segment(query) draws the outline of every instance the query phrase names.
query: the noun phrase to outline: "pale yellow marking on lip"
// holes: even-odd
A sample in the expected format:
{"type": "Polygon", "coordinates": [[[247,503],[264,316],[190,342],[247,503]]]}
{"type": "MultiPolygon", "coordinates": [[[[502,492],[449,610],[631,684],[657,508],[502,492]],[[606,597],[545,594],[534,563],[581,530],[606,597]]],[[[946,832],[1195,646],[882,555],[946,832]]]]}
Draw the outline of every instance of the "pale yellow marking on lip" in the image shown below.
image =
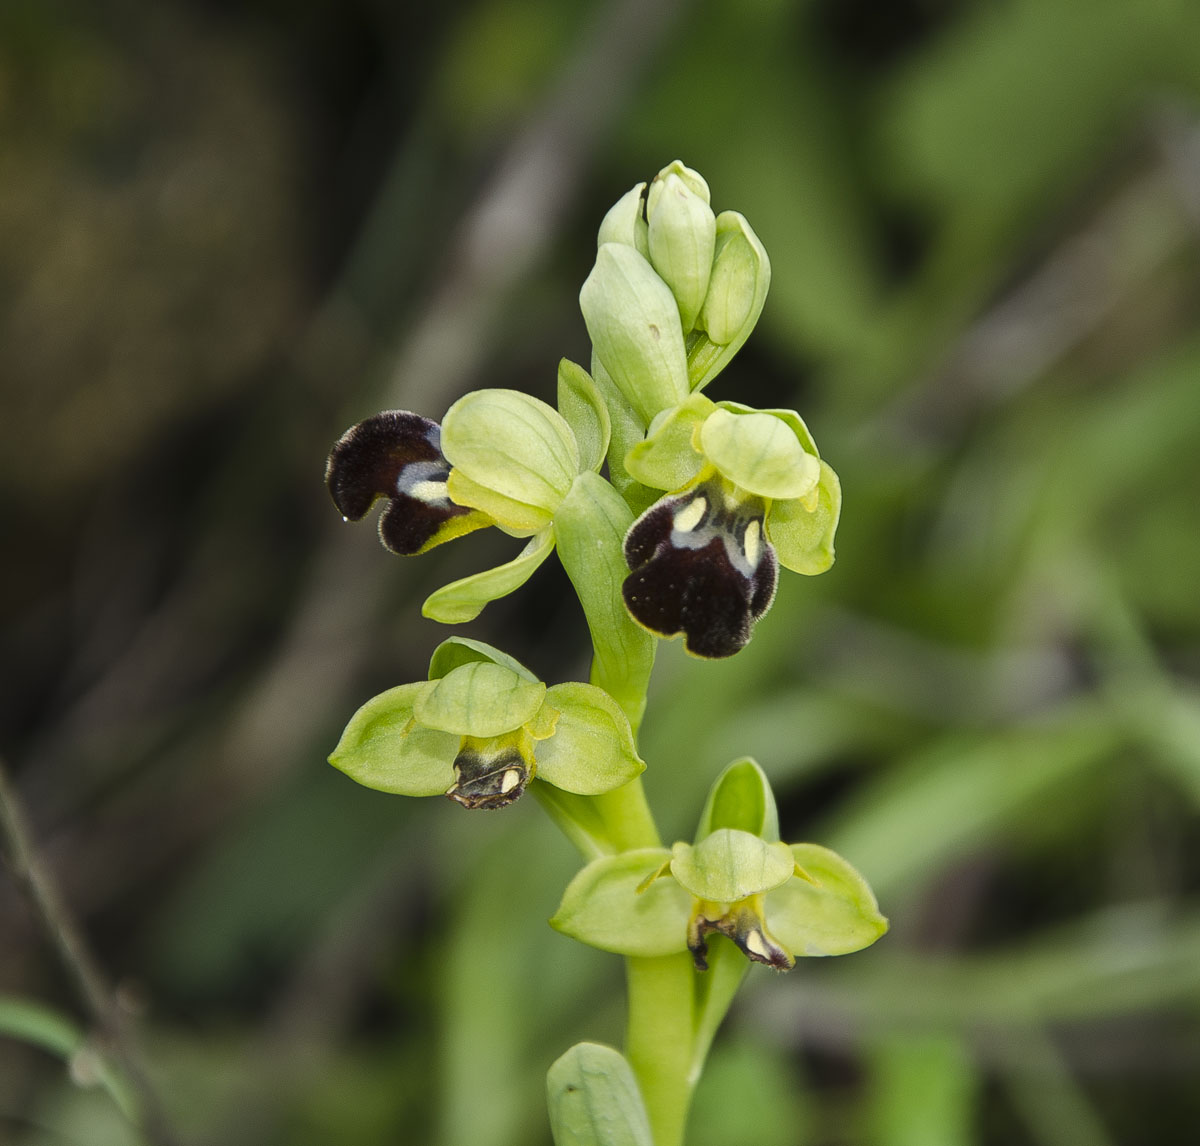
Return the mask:
{"type": "Polygon", "coordinates": [[[747,948],[752,952],[760,957],[767,958],[769,953],[762,936],[758,931],[751,931],[746,937],[745,943],[747,948]]]}
{"type": "Polygon", "coordinates": [[[747,526],[744,537],[744,548],[747,560],[751,567],[757,567],[761,554],[761,524],[756,518],[747,526]]]}
{"type": "Polygon", "coordinates": [[[510,769],[504,773],[501,784],[501,794],[507,794],[513,790],[519,784],[521,777],[520,771],[514,769],[510,769]]]}
{"type": "Polygon", "coordinates": [[[436,481],[428,480],[415,483],[408,492],[414,497],[422,501],[429,502],[448,499],[448,487],[445,481],[436,481]]]}
{"type": "Polygon", "coordinates": [[[703,497],[697,497],[685,507],[676,513],[673,519],[673,528],[681,532],[690,532],[700,523],[707,509],[707,500],[703,497]]]}

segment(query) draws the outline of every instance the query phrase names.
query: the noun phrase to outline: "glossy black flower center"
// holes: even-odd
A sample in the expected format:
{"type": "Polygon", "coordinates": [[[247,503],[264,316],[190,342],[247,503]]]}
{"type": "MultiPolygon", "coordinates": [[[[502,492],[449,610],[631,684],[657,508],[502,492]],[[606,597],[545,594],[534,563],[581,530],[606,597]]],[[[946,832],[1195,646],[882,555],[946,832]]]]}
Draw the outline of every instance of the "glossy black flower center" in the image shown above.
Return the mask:
{"type": "Polygon", "coordinates": [[[517,745],[510,743],[497,746],[479,742],[468,736],[454,762],[456,781],[445,794],[466,808],[477,809],[494,809],[503,807],[515,801],[524,791],[532,776],[531,764],[523,755],[517,745]]]}
{"type": "Polygon", "coordinates": [[[790,970],[794,964],[794,958],[775,941],[766,929],[762,914],[762,896],[756,896],[728,907],[697,900],[688,927],[688,946],[697,970],[707,970],[707,935],[713,932],[723,934],[734,942],[750,960],[781,970],[790,970]]]}
{"type": "Polygon", "coordinates": [[[335,504],[346,520],[360,520],[380,496],[391,503],[380,518],[379,533],[385,547],[404,556],[418,553],[465,531],[466,519],[472,511],[451,501],[446,490],[450,467],[440,449],[440,428],[436,422],[405,411],[386,411],[355,425],[335,445],[327,461],[326,480],[335,504]]]}
{"type": "Polygon", "coordinates": [[[778,573],[776,555],[764,532],[765,502],[760,498],[745,494],[720,477],[714,477],[681,494],[663,498],[638,518],[627,533],[624,548],[631,573],[622,586],[625,603],[634,619],[651,631],[668,638],[683,633],[687,650],[697,656],[715,658],[732,655],[748,642],[755,622],[767,611],[774,597],[778,573]]]}

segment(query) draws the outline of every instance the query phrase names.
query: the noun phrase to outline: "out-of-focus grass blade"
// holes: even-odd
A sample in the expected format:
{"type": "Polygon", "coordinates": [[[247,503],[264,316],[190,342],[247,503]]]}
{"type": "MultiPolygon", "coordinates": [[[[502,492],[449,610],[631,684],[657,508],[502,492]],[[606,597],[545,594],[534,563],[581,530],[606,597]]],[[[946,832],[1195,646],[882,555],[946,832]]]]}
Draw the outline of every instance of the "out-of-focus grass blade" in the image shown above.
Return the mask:
{"type": "Polygon", "coordinates": [[[869,1094],[866,1113],[868,1132],[865,1139],[875,1146],[970,1146],[974,1141],[974,1112],[981,1084],[969,1052],[960,1039],[949,1035],[917,1033],[910,1035],[897,1034],[881,1037],[869,1049],[869,1094]]]}

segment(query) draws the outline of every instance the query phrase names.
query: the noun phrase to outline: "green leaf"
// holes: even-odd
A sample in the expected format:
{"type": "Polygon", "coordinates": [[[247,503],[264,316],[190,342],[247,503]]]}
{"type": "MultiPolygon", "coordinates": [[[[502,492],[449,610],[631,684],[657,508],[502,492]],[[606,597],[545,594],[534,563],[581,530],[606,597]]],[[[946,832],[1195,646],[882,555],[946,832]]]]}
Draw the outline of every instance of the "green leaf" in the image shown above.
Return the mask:
{"type": "Polygon", "coordinates": [[[873,893],[863,877],[837,853],[815,844],[795,844],[790,849],[795,861],[815,883],[796,876],[770,892],[766,901],[767,924],[776,938],[796,956],[821,956],[845,954],[869,946],[887,930],[887,921],[880,913],[873,893]]]}
{"type": "Polygon", "coordinates": [[[612,431],[609,410],[595,382],[583,368],[564,358],[559,362],[557,397],[559,410],[571,428],[578,444],[580,456],[580,471],[598,471],[608,450],[612,431]]]}
{"type": "Polygon", "coordinates": [[[687,361],[678,307],[669,287],[634,248],[621,244],[607,242],[598,249],[595,265],[581,288],[580,306],[596,354],[622,394],[647,424],[660,410],[677,405],[688,393],[687,361]]]}
{"type": "Polygon", "coordinates": [[[547,1103],[555,1146],[653,1146],[647,1114],[631,1066],[620,1053],[607,1046],[584,1042],[572,1047],[552,1065],[547,1075],[547,1103]]]}
{"type": "Polygon", "coordinates": [[[716,217],[716,241],[714,263],[709,290],[714,299],[710,308],[707,298],[700,317],[701,325],[713,327],[718,334],[729,339],[724,345],[708,334],[695,334],[688,349],[687,360],[691,391],[700,391],[720,372],[746,341],[757,323],[765,302],[771,279],[770,261],[759,239],[742,215],[733,211],[725,211],[716,217]],[[748,306],[744,298],[748,276],[753,284],[748,306]],[[735,333],[728,328],[744,314],[735,333]]]}
{"type": "Polygon", "coordinates": [[[834,563],[834,538],[841,512],[841,487],[837,475],[827,463],[821,460],[816,505],[810,510],[802,500],[780,500],[772,503],[766,521],[766,533],[776,550],[779,561],[786,568],[805,575],[815,575],[826,571],[834,563]]]}
{"type": "Polygon", "coordinates": [[[728,828],[718,828],[694,846],[683,843],[674,844],[671,871],[680,884],[698,898],[721,903],[730,903],[777,888],[792,876],[795,864],[788,846],[777,842],[769,843],[747,832],[728,828]]]}
{"type": "Polygon", "coordinates": [[[525,583],[550,554],[554,547],[554,533],[548,528],[530,539],[518,556],[509,562],[453,582],[435,591],[423,602],[422,613],[425,617],[443,623],[452,624],[463,623],[474,619],[488,603],[511,593],[525,583]]]}
{"type": "MultiPolygon", "coordinates": [[[[443,418],[441,444],[447,460],[470,481],[505,498],[552,513],[579,471],[579,449],[569,425],[557,411],[534,397],[514,390],[486,389],[467,394],[452,405],[443,418]]],[[[504,519],[495,514],[492,507],[477,506],[505,525],[504,519]]],[[[459,492],[451,487],[451,496],[459,492]]]]}
{"type": "Polygon", "coordinates": [[[328,762],[362,785],[379,791],[412,796],[442,795],[454,780],[452,764],[459,746],[459,736],[420,726],[413,719],[415,701],[424,691],[432,687],[428,681],[398,686],[375,697],[353,714],[328,762]]]}
{"type": "Polygon", "coordinates": [[[621,594],[621,585],[629,573],[623,550],[624,537],[633,520],[633,513],[613,487],[596,474],[582,473],[555,514],[554,527],[560,559],[582,603],[595,651],[591,680],[615,699],[635,728],[640,721],[656,650],[655,638],[631,620],[621,594]]]}
{"type": "Polygon", "coordinates": [[[432,655],[428,675],[430,680],[440,679],[456,668],[466,664],[480,662],[497,664],[509,668],[528,681],[536,683],[538,678],[516,659],[484,642],[461,636],[452,636],[440,644],[432,655]]]}
{"type": "Polygon", "coordinates": [[[549,922],[555,929],[590,946],[628,956],[657,957],[686,951],[687,925],[693,899],[675,880],[667,877],[655,879],[640,891],[639,887],[670,860],[671,852],[661,848],[632,850],[595,860],[582,869],[567,886],[558,910],[549,922]]]}
{"type": "Polygon", "coordinates": [[[699,429],[716,408],[704,395],[690,395],[681,405],[660,413],[648,430],[645,439],[638,442],[630,449],[624,460],[625,468],[638,481],[650,487],[674,492],[687,486],[704,468],[705,460],[694,443],[699,429]]]}
{"type": "Polygon", "coordinates": [[[36,1002],[9,995],[0,995],[0,1034],[39,1048],[66,1060],[85,1044],[85,1036],[76,1024],[57,1011],[36,1002]]]}
{"type": "Polygon", "coordinates": [[[733,762],[722,771],[711,787],[701,815],[695,838],[696,844],[718,829],[729,828],[749,833],[769,842],[779,841],[779,830],[776,804],[768,778],[760,766],[749,756],[733,762]]]}
{"type": "Polygon", "coordinates": [[[597,795],[623,786],[646,769],[638,754],[628,720],[616,702],[603,690],[592,685],[572,682],[554,685],[546,692],[546,704],[559,713],[552,736],[536,743],[535,756],[539,777],[561,789],[581,795],[597,795]]]}
{"type": "Polygon", "coordinates": [[[539,681],[531,682],[513,670],[499,664],[477,661],[458,666],[441,679],[428,683],[414,698],[413,716],[424,726],[460,736],[492,738],[517,729],[532,719],[541,707],[546,694],[546,686],[539,681]]]}
{"type": "Polygon", "coordinates": [[[717,409],[712,412],[700,428],[699,445],[705,456],[734,484],[753,494],[774,499],[794,499],[804,497],[816,487],[821,476],[820,461],[806,451],[790,426],[780,418],[763,412],[735,413],[727,409],[717,409]]]}

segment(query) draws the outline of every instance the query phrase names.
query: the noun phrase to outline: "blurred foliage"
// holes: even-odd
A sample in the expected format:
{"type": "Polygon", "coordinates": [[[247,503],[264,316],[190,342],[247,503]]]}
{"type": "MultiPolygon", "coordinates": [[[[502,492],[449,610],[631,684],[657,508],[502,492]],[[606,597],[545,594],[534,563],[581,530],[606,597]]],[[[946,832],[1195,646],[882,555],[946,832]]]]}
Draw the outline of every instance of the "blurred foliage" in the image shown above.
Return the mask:
{"type": "MultiPolygon", "coordinates": [[[[142,1001],[159,1084],[189,1142],[513,1146],[547,1142],[541,1075],[572,1041],[620,1039],[619,963],[543,927],[576,861],[528,800],[496,818],[360,791],[322,763],[346,717],[374,691],[418,678],[443,631],[417,614],[424,592],[506,554],[505,539],[481,536],[413,563],[388,557],[367,530],[342,530],[320,486],[324,453],[343,428],[387,402],[436,417],[470,385],[510,385],[551,397],[558,357],[586,355],[577,299],[602,211],[625,189],[677,156],[706,174],[717,207],[742,210],[771,252],[774,284],[758,331],[717,385],[722,397],[800,408],[845,483],[838,566],[820,580],[785,579],[769,620],[734,661],[699,665],[664,647],[643,740],[648,790],[668,834],[688,837],[711,777],[735,755],[756,754],[780,792],[784,836],[835,846],[871,878],[894,930],[868,953],[775,976],[755,970],[697,1096],[695,1146],[1108,1146],[1186,1141],[1200,1116],[1200,530],[1200,8],[1189,0],[694,0],[647,0],[638,19],[671,21],[564,195],[540,256],[494,299],[495,314],[429,343],[444,358],[478,345],[454,370],[394,374],[438,305],[488,284],[459,260],[462,220],[489,197],[526,124],[549,105],[574,122],[560,79],[607,9],[552,0],[479,0],[467,5],[11,0],[0,8],[0,496],[9,538],[0,572],[0,734],[56,872],[126,994],[142,1001]]],[[[126,1146],[132,1139],[110,1099],[19,1032],[64,1030],[75,1003],[14,886],[0,879],[0,1142],[126,1146]]],[[[532,592],[490,607],[471,632],[512,652],[547,680],[579,677],[586,634],[561,572],[545,566],[532,592]]],[[[583,99],[626,82],[617,56],[589,75],[583,99]]]]}

